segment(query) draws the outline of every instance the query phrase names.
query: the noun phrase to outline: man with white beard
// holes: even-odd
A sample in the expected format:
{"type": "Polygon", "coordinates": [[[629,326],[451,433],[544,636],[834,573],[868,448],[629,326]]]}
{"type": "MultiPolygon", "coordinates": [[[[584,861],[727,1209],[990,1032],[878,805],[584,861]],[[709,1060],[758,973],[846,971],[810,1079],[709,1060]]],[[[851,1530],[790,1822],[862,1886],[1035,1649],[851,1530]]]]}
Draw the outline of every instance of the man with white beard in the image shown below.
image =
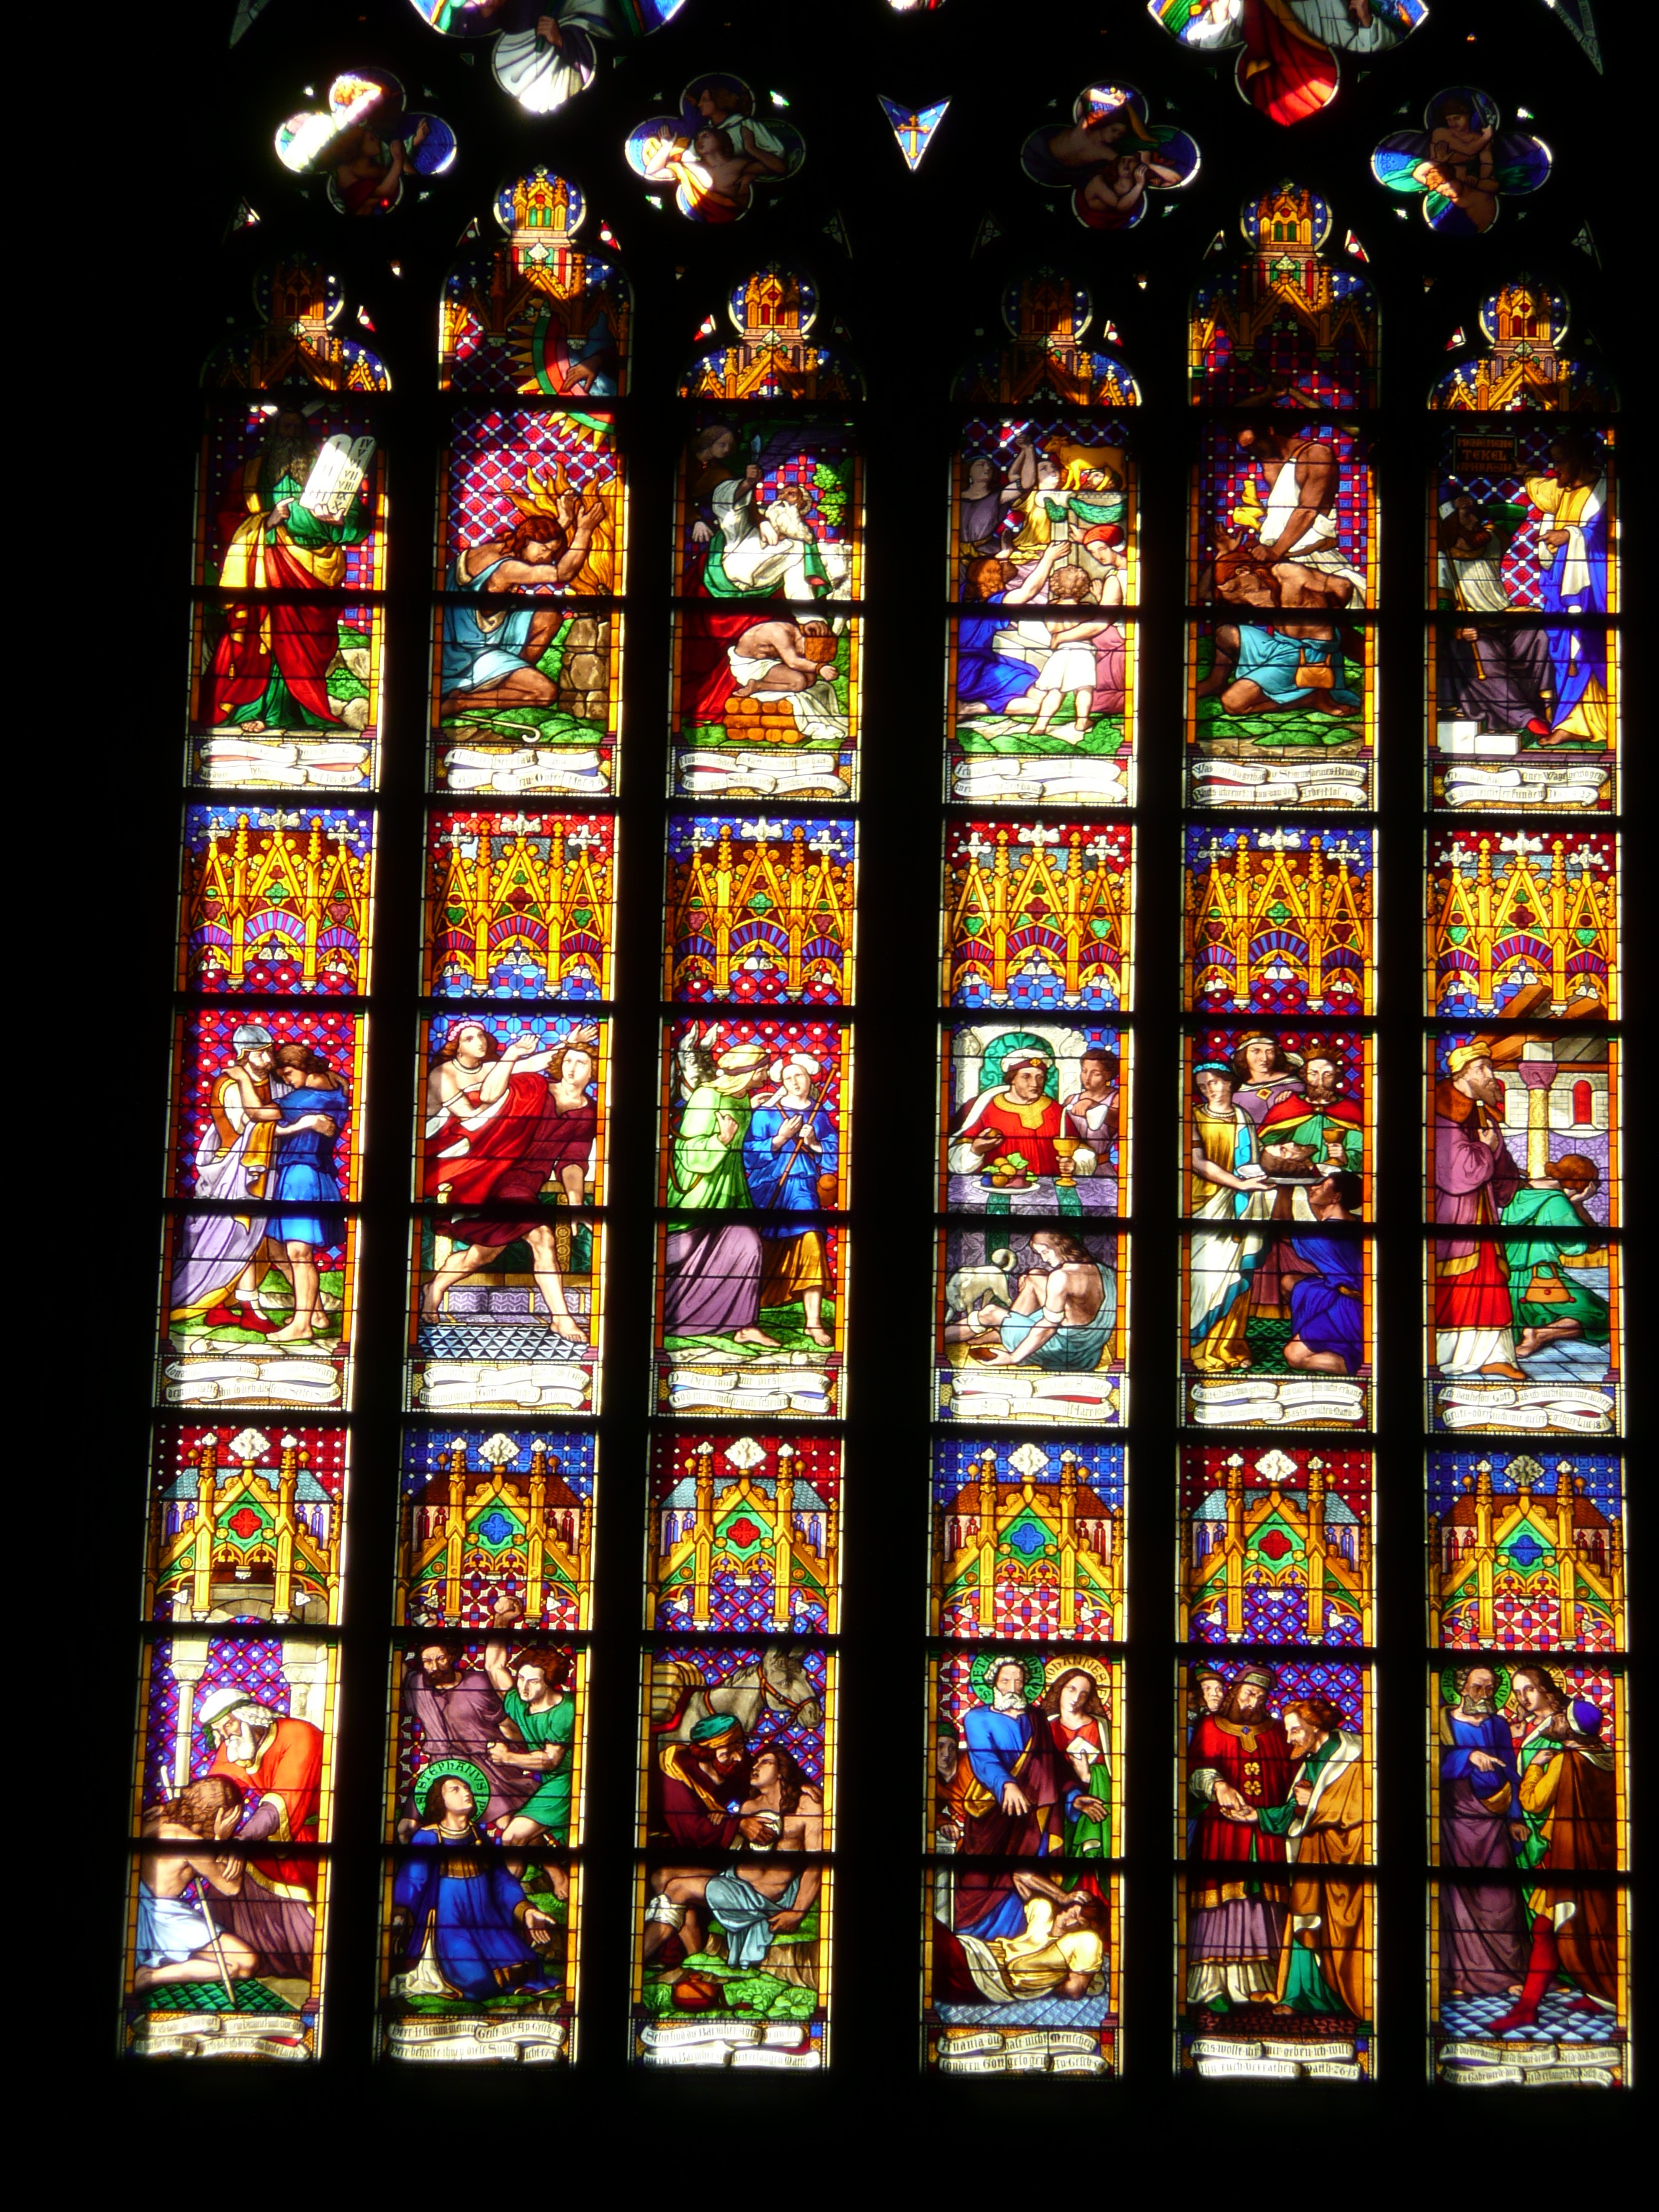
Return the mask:
{"type": "Polygon", "coordinates": [[[729,478],[715,486],[712,497],[716,530],[703,579],[708,592],[716,598],[769,596],[780,591],[790,601],[804,603],[829,590],[829,579],[818,552],[817,535],[805,514],[809,495],[797,485],[784,484],[762,513],[757,510],[763,469],[751,462],[740,477],[729,478]]]}
{"type": "Polygon", "coordinates": [[[1497,1707],[1497,1672],[1492,1662],[1478,1658],[1455,1674],[1455,1695],[1441,1706],[1439,1717],[1440,1856],[1443,1865],[1472,1870],[1492,1870],[1498,1879],[1443,1883],[1441,1893],[1441,1937],[1446,1992],[1450,1996],[1518,1995],[1526,1963],[1527,1938],[1522,1893],[1510,1881],[1527,1830],[1519,1805],[1520,1778],[1513,1735],[1497,1707]]]}
{"type": "Polygon", "coordinates": [[[246,1691],[226,1686],[208,1693],[196,1716],[216,1747],[209,1774],[224,1776],[243,1791],[246,1809],[234,1841],[240,1848],[258,1843],[276,1846],[272,1856],[247,1858],[240,1896],[218,1900],[216,1915],[258,1954],[261,1974],[309,1982],[313,1975],[315,1935],[316,1862],[283,1849],[317,1842],[324,1736],[307,1720],[282,1716],[246,1691]]]}

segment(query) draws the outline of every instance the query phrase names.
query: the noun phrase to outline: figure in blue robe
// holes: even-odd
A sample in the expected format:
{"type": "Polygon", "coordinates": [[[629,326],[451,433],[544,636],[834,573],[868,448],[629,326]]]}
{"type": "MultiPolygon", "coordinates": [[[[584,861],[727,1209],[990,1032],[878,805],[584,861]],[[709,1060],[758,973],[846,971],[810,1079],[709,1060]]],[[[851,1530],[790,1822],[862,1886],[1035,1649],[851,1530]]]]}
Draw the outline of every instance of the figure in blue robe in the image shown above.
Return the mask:
{"type": "MultiPolygon", "coordinates": [[[[1541,517],[1539,532],[1541,599],[1547,614],[1566,617],[1604,616],[1607,610],[1608,492],[1605,456],[1597,441],[1576,431],[1563,430],[1548,449],[1553,474],[1526,478],[1527,499],[1541,517]]],[[[1610,736],[1605,643],[1597,634],[1553,623],[1547,632],[1555,696],[1552,738],[1557,743],[1572,737],[1606,745],[1610,736]]]]}
{"type": "Polygon", "coordinates": [[[1363,1364],[1363,1247],[1357,1242],[1310,1238],[1291,1238],[1290,1249],[1310,1273],[1297,1277],[1290,1293],[1293,1343],[1298,1340],[1308,1354],[1333,1355],[1342,1362],[1342,1372],[1352,1376],[1363,1364]]]}
{"type": "MultiPolygon", "coordinates": [[[[985,616],[964,615],[959,621],[957,640],[957,690],[958,712],[975,707],[992,714],[1006,714],[1010,703],[1028,695],[1036,681],[1036,664],[994,649],[994,639],[1011,626],[1007,613],[985,616]]],[[[994,606],[1000,605],[1006,595],[1000,591],[989,594],[984,603],[994,606]]]]}
{"type": "Polygon", "coordinates": [[[405,1975],[398,1978],[403,1995],[445,1995],[478,1999],[548,1988],[543,1951],[532,1942],[531,1930],[548,1924],[543,1914],[506,1868],[500,1846],[472,1822],[459,1833],[433,1824],[418,1827],[410,1839],[414,1855],[398,1870],[393,1900],[411,1916],[405,1975]]]}

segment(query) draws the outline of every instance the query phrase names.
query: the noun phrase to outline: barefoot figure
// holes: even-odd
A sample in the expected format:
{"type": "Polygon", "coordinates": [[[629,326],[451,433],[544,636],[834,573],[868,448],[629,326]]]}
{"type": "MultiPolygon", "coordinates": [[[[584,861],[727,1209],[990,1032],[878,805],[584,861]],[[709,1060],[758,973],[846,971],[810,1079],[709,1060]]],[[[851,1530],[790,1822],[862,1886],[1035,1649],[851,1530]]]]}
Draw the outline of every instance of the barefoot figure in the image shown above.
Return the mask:
{"type": "Polygon", "coordinates": [[[210,1896],[234,1897],[241,1889],[242,1862],[214,1848],[234,1833],[241,1814],[244,1794],[228,1778],[210,1774],[146,1814],[142,1832],[150,1844],[178,1845],[176,1850],[146,1849],[140,1860],[135,1991],[169,1984],[243,1980],[252,1974],[258,1962],[252,1948],[212,1919],[210,1896]],[[191,1902],[186,1894],[193,1887],[203,1902],[191,1902]]]}
{"type": "Polygon", "coordinates": [[[321,1254],[343,1243],[346,1223],[334,1160],[334,1139],[350,1111],[350,1100],[329,1063],[302,1043],[281,1045],[272,1059],[276,1079],[292,1086],[275,1105],[275,1168],[268,1188],[274,1207],[266,1228],[270,1240],[287,1253],[294,1278],[295,1310],[289,1322],[269,1336],[271,1344],[307,1342],[331,1325],[321,1304],[319,1264],[321,1254]]]}

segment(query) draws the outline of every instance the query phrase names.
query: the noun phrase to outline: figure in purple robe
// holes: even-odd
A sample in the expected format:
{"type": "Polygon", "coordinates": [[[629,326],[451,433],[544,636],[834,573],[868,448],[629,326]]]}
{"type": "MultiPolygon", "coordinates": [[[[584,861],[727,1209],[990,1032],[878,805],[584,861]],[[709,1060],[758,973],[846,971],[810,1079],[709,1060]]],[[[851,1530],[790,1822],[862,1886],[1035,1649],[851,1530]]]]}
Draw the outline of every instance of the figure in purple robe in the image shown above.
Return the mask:
{"type": "MultiPolygon", "coordinates": [[[[1519,1808],[1520,1774],[1510,1727],[1496,1709],[1496,1678],[1492,1668],[1478,1661],[1459,1673],[1457,1701],[1443,1705],[1440,1715],[1440,1859],[1449,1868],[1510,1873],[1516,1867],[1517,1845],[1526,1829],[1519,1808]]],[[[1511,1881],[1445,1881],[1440,1887],[1443,1974],[1449,1996],[1487,1996],[1514,1993],[1519,1987],[1526,1962],[1528,1942],[1522,1890],[1511,1881]]]]}
{"type": "Polygon", "coordinates": [[[663,1304],[663,1333],[670,1338],[723,1334],[756,1328],[759,1315],[763,1253],[759,1231],[738,1222],[715,1228],[672,1229],[666,1239],[663,1304]]]}
{"type": "Polygon", "coordinates": [[[769,1054],[759,1043],[738,1045],[717,1054],[693,1029],[676,1048],[685,1095],[673,1141],[668,1192],[672,1206],[665,1249],[662,1328],[667,1339],[722,1334],[769,1346],[776,1342],[758,1329],[763,1255],[759,1231],[730,1216],[753,1206],[744,1168],[744,1149],[753,1111],[751,1093],[766,1075],[769,1054]]]}
{"type": "Polygon", "coordinates": [[[535,1772],[492,1759],[488,1747],[515,1734],[505,1723],[502,1699],[483,1668],[460,1669],[456,1651],[435,1638],[411,1654],[402,1688],[402,1711],[418,1732],[422,1762],[462,1758],[478,1768],[489,1787],[482,1819],[496,1823],[509,1818],[530,1797],[541,1778],[535,1772]]]}

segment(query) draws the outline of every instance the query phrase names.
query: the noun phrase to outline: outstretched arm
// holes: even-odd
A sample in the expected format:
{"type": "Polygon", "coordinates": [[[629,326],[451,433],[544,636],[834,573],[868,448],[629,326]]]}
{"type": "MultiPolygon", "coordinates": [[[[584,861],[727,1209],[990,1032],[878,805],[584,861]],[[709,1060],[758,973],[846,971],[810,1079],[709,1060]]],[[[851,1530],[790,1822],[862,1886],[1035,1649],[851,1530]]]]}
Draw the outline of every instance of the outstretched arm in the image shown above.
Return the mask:
{"type": "Polygon", "coordinates": [[[1072,1894],[1051,1879],[1033,1870],[1022,1869],[1013,1875],[1013,1886],[1017,1893],[1024,1899],[1028,1900],[1038,1896],[1045,1897],[1059,1904],[1070,1904],[1073,1900],[1072,1894]]]}
{"type": "Polygon", "coordinates": [[[1261,1178],[1247,1179],[1224,1167],[1209,1158],[1201,1142],[1195,1139],[1191,1150],[1190,1164],[1195,1176],[1221,1188],[1246,1192],[1258,1191],[1263,1188],[1261,1178]]]}
{"type": "Polygon", "coordinates": [[[578,513],[567,550],[552,562],[529,562],[509,558],[500,562],[490,580],[490,589],[503,592],[542,584],[557,588],[573,580],[586,562],[596,529],[604,514],[603,503],[595,499],[578,513]]]}
{"type": "Polygon", "coordinates": [[[554,565],[554,583],[561,586],[574,580],[585,564],[596,531],[604,516],[603,504],[596,498],[581,508],[576,517],[568,549],[554,565]]]}
{"type": "Polygon", "coordinates": [[[281,1117],[279,1106],[264,1103],[251,1072],[241,1062],[234,1062],[224,1072],[236,1087],[238,1103],[246,1119],[259,1122],[274,1122],[281,1117]]]}
{"type": "Polygon", "coordinates": [[[1004,605],[1025,604],[1036,595],[1054,567],[1068,549],[1069,540],[1054,539],[1048,545],[1029,575],[1005,592],[1003,601],[1004,605]]]}
{"type": "Polygon", "coordinates": [[[1027,496],[1036,490],[1037,483],[1037,457],[1034,443],[1029,436],[1016,441],[1009,477],[1000,495],[1000,503],[1006,506],[1027,496]]]}
{"type": "Polygon", "coordinates": [[[500,1058],[489,1064],[478,1086],[479,1105],[489,1108],[505,1097],[513,1073],[531,1072],[536,1060],[544,1066],[547,1055],[540,1050],[533,1036],[526,1031],[513,1040],[500,1058]]]}
{"type": "Polygon", "coordinates": [[[508,1645],[502,1632],[522,1618],[522,1609],[508,1602],[497,1605],[492,1626],[495,1631],[484,1644],[483,1670],[495,1690],[503,1695],[514,1686],[514,1678],[508,1664],[508,1645]]]}

